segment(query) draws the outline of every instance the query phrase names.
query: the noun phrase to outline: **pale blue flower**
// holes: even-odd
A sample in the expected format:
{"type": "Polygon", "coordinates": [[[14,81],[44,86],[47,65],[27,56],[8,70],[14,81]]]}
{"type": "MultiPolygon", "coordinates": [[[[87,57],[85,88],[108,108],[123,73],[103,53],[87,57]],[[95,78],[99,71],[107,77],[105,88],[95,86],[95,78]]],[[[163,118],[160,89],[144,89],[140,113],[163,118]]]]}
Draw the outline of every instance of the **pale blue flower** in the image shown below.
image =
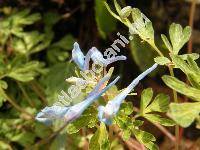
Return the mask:
{"type": "Polygon", "coordinates": [[[87,97],[85,100],[73,106],[68,107],[64,106],[58,106],[54,105],[50,107],[46,107],[37,114],[36,119],[37,120],[46,124],[51,124],[53,120],[57,119],[62,120],[66,123],[68,123],[75,120],[75,119],[79,118],[84,111],[86,109],[96,100],[113,85],[119,80],[119,77],[118,77],[103,89],[101,91],[101,88],[106,81],[108,81],[111,75],[109,73],[102,78],[93,90],[87,97]]]}
{"type": "Polygon", "coordinates": [[[91,58],[92,60],[95,64],[99,64],[104,66],[105,67],[110,64],[116,61],[125,60],[126,60],[126,56],[119,56],[106,59],[105,60],[102,54],[96,47],[92,47],[84,57],[84,55],[80,48],[78,43],[76,41],[74,44],[74,47],[72,51],[72,60],[77,64],[80,69],[84,71],[84,70],[88,70],[89,68],[89,62],[91,58]]]}
{"type": "Polygon", "coordinates": [[[109,125],[112,124],[112,120],[115,115],[116,115],[119,110],[121,104],[126,97],[133,89],[139,82],[141,80],[155,69],[156,69],[158,65],[156,64],[154,64],[154,65],[142,73],[135,79],[134,79],[130,85],[126,88],[112,100],[108,102],[106,106],[99,106],[98,109],[98,116],[99,120],[109,125]]]}

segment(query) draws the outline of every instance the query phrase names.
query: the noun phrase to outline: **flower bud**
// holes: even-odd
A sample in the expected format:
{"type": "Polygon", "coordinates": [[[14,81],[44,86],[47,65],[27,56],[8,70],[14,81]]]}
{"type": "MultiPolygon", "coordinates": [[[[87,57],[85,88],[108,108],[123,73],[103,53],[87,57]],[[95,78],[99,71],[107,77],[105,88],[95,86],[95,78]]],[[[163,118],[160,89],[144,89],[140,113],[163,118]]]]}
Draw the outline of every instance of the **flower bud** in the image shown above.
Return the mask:
{"type": "Polygon", "coordinates": [[[127,6],[122,9],[121,10],[120,14],[121,18],[125,19],[125,18],[129,17],[130,13],[131,15],[132,10],[131,6],[127,6]]]}

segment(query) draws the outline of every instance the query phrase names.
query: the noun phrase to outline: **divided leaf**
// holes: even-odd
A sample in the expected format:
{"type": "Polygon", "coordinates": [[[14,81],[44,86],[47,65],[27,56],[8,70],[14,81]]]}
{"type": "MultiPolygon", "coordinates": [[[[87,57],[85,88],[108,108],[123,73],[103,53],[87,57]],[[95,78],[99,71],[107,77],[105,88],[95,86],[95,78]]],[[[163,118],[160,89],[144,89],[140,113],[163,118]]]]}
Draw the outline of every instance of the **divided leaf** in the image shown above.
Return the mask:
{"type": "Polygon", "coordinates": [[[174,124],[175,123],[171,120],[160,116],[161,115],[155,114],[153,113],[158,112],[166,112],[168,110],[169,102],[169,96],[168,96],[164,94],[159,94],[155,97],[153,101],[151,102],[153,96],[153,92],[151,88],[149,88],[144,90],[143,91],[141,96],[140,111],[140,115],[142,116],[151,122],[156,123],[163,124],[161,125],[168,126],[173,126],[174,124]]]}
{"type": "Polygon", "coordinates": [[[199,117],[200,111],[200,102],[196,102],[192,103],[181,103],[183,104],[171,103],[170,105],[169,116],[177,123],[183,127],[188,127],[195,119],[195,118],[199,117]]]}
{"type": "Polygon", "coordinates": [[[146,147],[151,150],[158,150],[158,146],[155,144],[153,143],[157,140],[156,139],[152,134],[145,131],[140,130],[136,129],[131,130],[133,131],[133,133],[138,141],[141,143],[145,145],[145,147],[146,147]]]}
{"type": "Polygon", "coordinates": [[[154,41],[154,30],[152,24],[152,22],[137,8],[133,8],[132,11],[132,17],[134,22],[131,27],[128,28],[130,28],[130,32],[131,34],[135,34],[135,33],[139,35],[142,40],[147,41],[150,45],[154,45],[155,44],[154,41]]]}
{"type": "Polygon", "coordinates": [[[108,135],[106,127],[104,123],[101,123],[100,126],[92,137],[89,144],[89,149],[92,150],[100,150],[109,149],[110,145],[108,138],[108,135]]]}
{"type": "Polygon", "coordinates": [[[200,90],[192,87],[181,81],[174,77],[166,75],[164,75],[163,77],[162,75],[162,80],[163,80],[165,84],[174,90],[175,90],[180,93],[189,97],[193,99],[193,100],[200,101],[200,90]]]}
{"type": "Polygon", "coordinates": [[[178,54],[178,53],[183,46],[189,39],[191,35],[191,28],[188,26],[183,29],[181,25],[179,24],[172,23],[170,26],[169,31],[170,38],[173,48],[173,52],[174,54],[178,54]]]}
{"type": "Polygon", "coordinates": [[[164,94],[158,94],[153,101],[144,111],[144,113],[155,112],[166,112],[168,110],[169,102],[169,96],[164,94]]]}
{"type": "Polygon", "coordinates": [[[71,123],[67,126],[67,132],[70,134],[77,133],[80,129],[84,127],[88,127],[91,128],[95,126],[97,122],[97,110],[93,107],[89,107],[83,114],[81,117],[71,123]]]}
{"type": "Polygon", "coordinates": [[[8,74],[7,76],[16,80],[23,82],[27,82],[33,80],[35,76],[37,76],[39,73],[45,71],[42,69],[43,65],[43,64],[37,61],[31,61],[25,64],[20,64],[20,66],[17,65],[12,67],[12,68],[8,74]]]}

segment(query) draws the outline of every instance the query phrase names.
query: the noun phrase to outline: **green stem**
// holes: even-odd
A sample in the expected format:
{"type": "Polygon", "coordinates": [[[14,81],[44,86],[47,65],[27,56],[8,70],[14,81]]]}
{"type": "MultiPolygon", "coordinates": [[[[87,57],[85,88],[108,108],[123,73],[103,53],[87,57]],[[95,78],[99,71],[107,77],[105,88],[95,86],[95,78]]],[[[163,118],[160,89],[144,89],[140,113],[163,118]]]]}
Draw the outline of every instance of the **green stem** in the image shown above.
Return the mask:
{"type": "MultiPolygon", "coordinates": [[[[176,124],[175,129],[176,142],[175,145],[175,150],[179,150],[179,142],[180,144],[179,135],[179,126],[177,125],[176,124]]],[[[174,101],[176,103],[178,103],[177,93],[174,89],[173,91],[173,95],[174,101]]],[[[173,69],[170,65],[169,67],[170,75],[174,77],[174,74],[173,69]]]]}
{"type": "Polygon", "coordinates": [[[9,96],[4,92],[2,92],[4,96],[7,100],[14,108],[20,112],[21,112],[27,115],[32,119],[34,118],[34,116],[28,112],[26,111],[22,108],[9,96]]]}
{"type": "MultiPolygon", "coordinates": [[[[175,150],[179,150],[179,141],[180,143],[179,136],[179,127],[177,124],[175,127],[175,135],[176,139],[175,146],[175,150]]],[[[175,103],[178,103],[177,93],[174,89],[173,91],[173,98],[175,103]]],[[[160,56],[164,56],[158,48],[157,48],[155,44],[150,45],[157,51],[160,56]]],[[[170,75],[174,77],[174,72],[172,66],[169,66],[169,69],[170,75]]]]}
{"type": "Polygon", "coordinates": [[[44,105],[47,105],[48,103],[43,93],[43,91],[37,82],[32,81],[30,82],[32,90],[39,96],[44,105]]]}
{"type": "Polygon", "coordinates": [[[30,106],[35,107],[35,105],[30,98],[27,93],[23,86],[22,87],[21,83],[17,82],[17,83],[23,94],[25,98],[29,104],[30,106]]]}

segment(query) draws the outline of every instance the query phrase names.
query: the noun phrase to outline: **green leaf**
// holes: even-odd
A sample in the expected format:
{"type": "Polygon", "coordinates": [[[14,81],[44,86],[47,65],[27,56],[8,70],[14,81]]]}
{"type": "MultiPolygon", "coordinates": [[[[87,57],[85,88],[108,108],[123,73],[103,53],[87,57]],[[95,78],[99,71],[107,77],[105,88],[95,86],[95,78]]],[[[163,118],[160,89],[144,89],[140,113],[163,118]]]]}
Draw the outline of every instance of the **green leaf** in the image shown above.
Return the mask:
{"type": "Polygon", "coordinates": [[[141,95],[140,110],[143,114],[146,108],[149,104],[150,103],[152,98],[153,98],[153,92],[152,88],[148,88],[144,90],[143,90],[141,95]]]}
{"type": "Polygon", "coordinates": [[[155,63],[154,60],[154,59],[157,55],[157,54],[154,50],[149,44],[145,42],[141,42],[141,40],[137,35],[133,35],[133,40],[130,41],[130,45],[132,57],[141,71],[144,71],[150,67],[155,63]],[[147,54],[149,55],[146,55],[147,54]]]}
{"type": "Polygon", "coordinates": [[[92,137],[89,144],[89,149],[92,150],[100,150],[109,149],[110,146],[108,138],[108,135],[105,124],[103,123],[101,123],[100,126],[92,137]]]}
{"type": "Polygon", "coordinates": [[[145,131],[140,130],[136,129],[131,130],[133,131],[133,133],[138,141],[141,143],[145,145],[145,147],[146,147],[151,150],[158,150],[158,148],[156,144],[153,143],[157,140],[156,139],[152,134],[145,131]]]}
{"type": "Polygon", "coordinates": [[[88,126],[90,128],[94,127],[97,123],[97,110],[93,107],[89,107],[83,114],[82,116],[73,122],[68,125],[67,128],[67,132],[70,134],[76,133],[82,128],[88,126]]]}
{"type": "Polygon", "coordinates": [[[189,39],[191,35],[191,28],[188,26],[183,29],[181,25],[179,24],[172,23],[170,26],[169,32],[170,38],[173,48],[173,52],[174,54],[178,54],[178,53],[183,46],[189,39]]]}
{"type": "Polygon", "coordinates": [[[0,140],[0,149],[3,150],[12,150],[12,148],[9,144],[5,142],[0,140]]]}
{"type": "Polygon", "coordinates": [[[157,64],[162,65],[166,65],[172,62],[166,57],[160,56],[159,56],[155,58],[154,59],[154,60],[157,64]]]}
{"type": "Polygon", "coordinates": [[[195,72],[199,74],[200,74],[200,69],[197,64],[192,57],[188,56],[187,59],[187,61],[191,69],[195,72]]]}
{"type": "Polygon", "coordinates": [[[172,60],[176,68],[180,68],[183,72],[187,74],[187,73],[191,73],[190,67],[189,66],[182,58],[177,55],[171,55],[172,60]]]}
{"type": "Polygon", "coordinates": [[[13,15],[12,18],[13,26],[28,25],[30,25],[37,21],[41,19],[41,15],[39,13],[31,14],[30,16],[30,11],[29,9],[25,9],[25,10],[19,12],[13,15]]]}
{"type": "Polygon", "coordinates": [[[128,115],[132,114],[133,110],[134,110],[133,105],[131,102],[125,102],[127,103],[122,103],[122,104],[120,108],[120,112],[126,114],[124,115],[128,115]]]}
{"type": "Polygon", "coordinates": [[[171,57],[172,57],[173,62],[177,68],[180,68],[187,76],[189,80],[193,87],[194,86],[196,88],[200,89],[200,77],[199,79],[200,73],[200,69],[194,60],[189,56],[188,55],[187,62],[183,60],[180,56],[176,55],[172,55],[171,57]]]}
{"type": "Polygon", "coordinates": [[[34,143],[35,135],[34,133],[28,132],[24,132],[20,133],[12,137],[11,140],[12,141],[16,142],[25,147],[27,147],[34,143]]]}
{"type": "Polygon", "coordinates": [[[194,119],[198,117],[200,112],[200,102],[196,102],[192,103],[181,103],[183,104],[171,103],[170,106],[169,115],[175,122],[183,127],[188,127],[194,120],[194,119]]]}
{"type": "Polygon", "coordinates": [[[50,150],[65,150],[67,146],[67,141],[66,143],[67,138],[67,134],[65,133],[60,133],[62,134],[58,134],[52,143],[51,142],[50,150]]]}
{"type": "Polygon", "coordinates": [[[166,112],[168,110],[169,102],[169,96],[164,94],[158,94],[153,101],[144,111],[144,113],[155,112],[166,112]]]}
{"type": "Polygon", "coordinates": [[[164,118],[157,114],[153,114],[155,112],[166,112],[168,110],[169,104],[169,96],[161,93],[156,96],[152,102],[151,101],[153,97],[153,92],[151,88],[150,88],[143,90],[143,91],[141,95],[140,110],[139,115],[142,116],[150,121],[150,122],[157,123],[161,124],[165,126],[173,126],[174,124],[175,123],[171,120],[166,118],[164,118]],[[150,112],[151,114],[149,114],[150,112]]]}
{"type": "Polygon", "coordinates": [[[132,133],[131,132],[130,130],[123,130],[122,132],[122,136],[123,140],[126,140],[124,141],[129,140],[129,138],[130,138],[132,133]]]}
{"type": "Polygon", "coordinates": [[[97,0],[95,0],[95,16],[97,24],[98,30],[101,36],[101,37],[105,39],[108,33],[109,33],[115,30],[116,28],[116,20],[113,18],[111,16],[108,12],[104,5],[103,1],[97,0]]]}
{"type": "Polygon", "coordinates": [[[39,73],[45,71],[42,69],[43,65],[43,64],[37,61],[31,61],[25,64],[21,64],[19,65],[15,64],[10,71],[7,76],[16,80],[23,82],[27,82],[33,80],[35,76],[37,76],[39,73]]]}
{"type": "Polygon", "coordinates": [[[179,58],[180,56],[183,60],[187,60],[189,56],[192,60],[195,60],[199,58],[199,54],[197,53],[193,53],[191,54],[187,54],[179,55],[179,58]]]}
{"type": "Polygon", "coordinates": [[[155,45],[154,40],[154,30],[152,24],[152,23],[148,18],[144,17],[144,13],[143,15],[142,12],[137,8],[133,8],[132,11],[132,16],[134,23],[133,23],[131,28],[129,29],[131,29],[131,33],[137,33],[140,37],[142,40],[146,41],[151,45],[155,45]]]}
{"type": "Polygon", "coordinates": [[[163,34],[161,34],[161,37],[165,45],[170,52],[172,51],[172,47],[167,37],[163,34]]]}
{"type": "Polygon", "coordinates": [[[158,123],[164,126],[174,126],[175,125],[174,121],[170,119],[164,118],[157,114],[145,114],[144,117],[151,122],[156,123],[158,123]]]}
{"type": "Polygon", "coordinates": [[[163,80],[165,84],[174,90],[175,90],[180,93],[187,96],[192,98],[193,100],[200,101],[200,90],[192,87],[181,81],[174,77],[166,75],[164,75],[163,77],[162,75],[162,80],[163,80]]]}

